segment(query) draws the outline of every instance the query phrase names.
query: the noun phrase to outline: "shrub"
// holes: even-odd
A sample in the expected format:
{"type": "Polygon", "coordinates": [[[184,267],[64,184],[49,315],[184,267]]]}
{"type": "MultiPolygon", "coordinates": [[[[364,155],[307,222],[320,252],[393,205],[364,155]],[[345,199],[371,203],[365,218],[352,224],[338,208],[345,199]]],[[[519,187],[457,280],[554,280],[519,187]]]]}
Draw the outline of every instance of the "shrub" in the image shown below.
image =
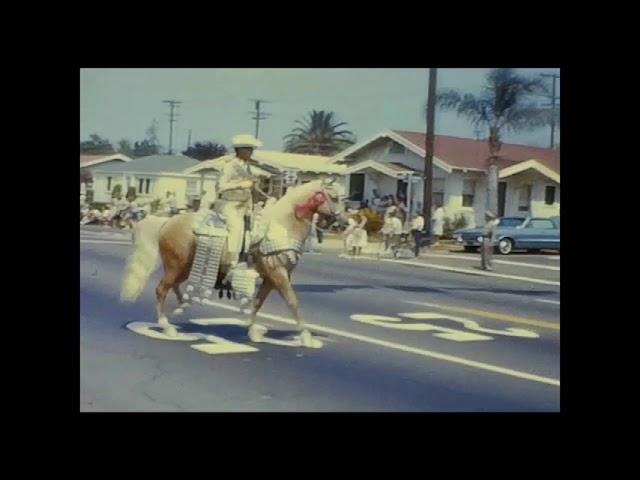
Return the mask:
{"type": "Polygon", "coordinates": [[[157,212],[159,208],[161,200],[159,198],[155,198],[157,199],[152,200],[149,205],[150,207],[150,213],[152,213],[152,214],[157,212]]]}
{"type": "MultiPolygon", "coordinates": [[[[365,224],[364,228],[368,235],[374,234],[380,231],[384,223],[384,219],[382,215],[371,209],[363,209],[358,213],[367,219],[367,223],[365,224]]],[[[356,222],[357,221],[361,220],[356,218],[356,222]]]]}
{"type": "Polygon", "coordinates": [[[467,218],[462,214],[455,215],[453,221],[448,217],[444,217],[443,228],[443,233],[442,237],[446,239],[448,238],[452,238],[452,235],[455,230],[466,228],[468,224],[467,218]]]}

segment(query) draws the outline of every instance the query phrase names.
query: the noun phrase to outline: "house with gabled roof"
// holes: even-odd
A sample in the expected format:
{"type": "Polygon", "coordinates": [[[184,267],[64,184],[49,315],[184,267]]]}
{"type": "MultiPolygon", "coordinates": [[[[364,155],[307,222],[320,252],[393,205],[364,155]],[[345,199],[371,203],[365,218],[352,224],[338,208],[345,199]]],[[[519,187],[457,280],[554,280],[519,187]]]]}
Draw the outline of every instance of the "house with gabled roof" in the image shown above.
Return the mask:
{"type": "MultiPolygon", "coordinates": [[[[261,189],[272,196],[279,197],[285,192],[287,187],[283,182],[284,175],[288,172],[296,172],[296,184],[304,183],[322,177],[335,178],[339,183],[343,183],[343,175],[347,167],[333,161],[331,157],[257,149],[252,153],[252,173],[260,177],[262,181],[261,189]]],[[[208,172],[215,174],[225,162],[233,158],[235,154],[230,154],[210,160],[204,161],[184,171],[189,174],[208,172]]]]}
{"type": "Polygon", "coordinates": [[[200,161],[181,155],[152,155],[134,159],[129,162],[96,167],[93,173],[94,179],[94,202],[109,202],[114,188],[119,184],[124,195],[130,187],[135,187],[138,199],[142,203],[149,202],[157,198],[164,198],[167,192],[175,193],[178,208],[184,208],[190,204],[189,192],[190,188],[195,192],[202,177],[198,175],[193,175],[182,173],[188,168],[198,165],[200,161]]]}
{"type": "MultiPolygon", "coordinates": [[[[425,133],[396,130],[386,130],[369,139],[351,146],[331,158],[331,162],[347,167],[344,171],[346,189],[352,200],[363,201],[372,199],[374,188],[381,195],[396,195],[401,193],[410,199],[412,212],[422,208],[425,147],[425,133]]],[[[434,141],[433,178],[433,205],[442,205],[446,216],[464,215],[471,226],[484,223],[484,213],[486,209],[487,161],[489,154],[487,141],[441,135],[436,135],[434,141]]],[[[499,166],[499,215],[527,215],[547,217],[559,215],[560,203],[560,150],[512,144],[503,144],[500,153],[499,166]]]]}

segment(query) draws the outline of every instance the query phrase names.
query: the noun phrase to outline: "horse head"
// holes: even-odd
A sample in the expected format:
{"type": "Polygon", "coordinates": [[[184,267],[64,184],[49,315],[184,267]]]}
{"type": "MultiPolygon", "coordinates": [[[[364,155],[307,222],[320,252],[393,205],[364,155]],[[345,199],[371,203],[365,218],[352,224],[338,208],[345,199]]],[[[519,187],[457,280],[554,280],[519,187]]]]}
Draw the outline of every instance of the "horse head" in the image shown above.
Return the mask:
{"type": "Polygon", "coordinates": [[[309,217],[316,212],[332,220],[342,213],[343,208],[344,193],[340,185],[334,183],[336,180],[315,180],[300,187],[304,190],[300,192],[302,201],[296,207],[296,217],[300,219],[309,217]]]}

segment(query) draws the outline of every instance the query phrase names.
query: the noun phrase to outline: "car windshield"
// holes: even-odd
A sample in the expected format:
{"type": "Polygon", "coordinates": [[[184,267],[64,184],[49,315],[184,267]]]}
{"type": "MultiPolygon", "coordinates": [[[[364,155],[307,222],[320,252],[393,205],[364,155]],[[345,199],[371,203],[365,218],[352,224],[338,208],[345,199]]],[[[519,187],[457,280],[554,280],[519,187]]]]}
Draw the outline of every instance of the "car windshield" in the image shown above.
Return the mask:
{"type": "Polygon", "coordinates": [[[525,219],[524,218],[514,217],[504,217],[502,218],[501,218],[498,226],[501,227],[516,227],[522,225],[525,219]]]}

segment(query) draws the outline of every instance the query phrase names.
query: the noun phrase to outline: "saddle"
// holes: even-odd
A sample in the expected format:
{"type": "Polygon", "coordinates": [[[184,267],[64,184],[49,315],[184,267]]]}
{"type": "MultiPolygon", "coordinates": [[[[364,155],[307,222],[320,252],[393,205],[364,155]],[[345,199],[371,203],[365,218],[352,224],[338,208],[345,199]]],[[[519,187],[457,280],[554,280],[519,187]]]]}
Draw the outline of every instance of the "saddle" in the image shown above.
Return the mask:
{"type": "MultiPolygon", "coordinates": [[[[225,279],[218,281],[218,276],[223,250],[229,235],[225,217],[217,212],[207,210],[197,213],[193,226],[193,231],[196,237],[196,251],[187,284],[185,296],[185,301],[190,299],[199,304],[202,298],[211,298],[215,289],[219,289],[219,296],[223,297],[223,290],[227,289],[227,297],[240,295],[241,303],[245,305],[255,292],[255,285],[258,275],[253,269],[247,268],[246,262],[240,262],[228,273],[225,279]]],[[[250,230],[250,236],[249,246],[255,245],[265,237],[268,225],[263,222],[256,222],[250,230]]]]}

